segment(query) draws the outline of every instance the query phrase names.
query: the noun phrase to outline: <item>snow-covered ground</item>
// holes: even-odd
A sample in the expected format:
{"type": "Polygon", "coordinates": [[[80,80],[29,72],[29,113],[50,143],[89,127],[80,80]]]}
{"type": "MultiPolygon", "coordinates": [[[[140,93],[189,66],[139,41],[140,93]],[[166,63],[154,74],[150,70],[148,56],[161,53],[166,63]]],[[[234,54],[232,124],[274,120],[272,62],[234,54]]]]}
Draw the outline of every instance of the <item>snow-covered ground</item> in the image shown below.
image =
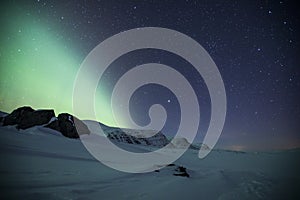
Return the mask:
{"type": "MultiPolygon", "coordinates": [[[[107,167],[96,160],[85,149],[80,140],[66,138],[59,133],[50,129],[38,127],[18,131],[13,127],[0,127],[0,175],[0,193],[1,199],[104,199],[203,199],[207,200],[216,199],[300,199],[299,190],[300,181],[299,172],[300,167],[299,158],[300,154],[299,150],[268,153],[247,153],[219,150],[213,150],[203,161],[198,158],[198,151],[190,148],[180,159],[175,162],[175,166],[168,166],[156,172],[135,174],[120,172],[107,167]],[[186,167],[190,177],[173,176],[176,166],[186,167]]],[[[136,152],[148,152],[150,147],[134,144],[120,144],[123,146],[136,152]]]]}

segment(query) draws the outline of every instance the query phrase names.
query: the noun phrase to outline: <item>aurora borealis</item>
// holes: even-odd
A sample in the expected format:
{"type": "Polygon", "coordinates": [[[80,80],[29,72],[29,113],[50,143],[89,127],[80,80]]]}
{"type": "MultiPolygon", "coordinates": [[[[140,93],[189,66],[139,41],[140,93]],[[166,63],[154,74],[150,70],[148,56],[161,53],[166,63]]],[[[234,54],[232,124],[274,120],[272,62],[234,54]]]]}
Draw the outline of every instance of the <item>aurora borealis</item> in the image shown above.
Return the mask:
{"type": "MultiPolygon", "coordinates": [[[[23,10],[20,10],[17,5],[5,8],[2,12],[5,16],[1,18],[2,27],[6,28],[1,33],[1,59],[0,63],[1,67],[0,90],[0,110],[9,112],[17,107],[25,105],[29,105],[35,108],[54,108],[56,113],[60,113],[65,112],[72,113],[72,93],[74,80],[82,59],[75,50],[70,41],[66,41],[58,35],[59,27],[51,27],[39,20],[34,16],[23,10]]],[[[97,104],[102,111],[98,119],[104,123],[113,125],[110,113],[102,108],[107,108],[105,99],[102,91],[98,98],[100,103],[97,104]]]]}
{"type": "Polygon", "coordinates": [[[34,24],[28,19],[17,19],[17,23],[13,24],[6,32],[11,37],[5,41],[1,51],[2,55],[1,66],[10,66],[5,68],[1,68],[1,92],[2,96],[1,103],[2,108],[13,109],[14,107],[26,104],[31,104],[35,107],[54,106],[59,110],[70,109],[69,103],[63,100],[70,95],[71,89],[69,82],[74,78],[77,64],[74,59],[75,57],[67,47],[60,43],[46,27],[40,24],[34,24]],[[15,98],[15,94],[21,94],[20,98],[15,98]],[[63,95],[57,96],[58,93],[63,95]]]}
{"type": "MultiPolygon", "coordinates": [[[[299,56],[299,16],[294,3],[283,1],[233,1],[229,2],[217,1],[202,2],[189,0],[176,3],[166,0],[157,2],[139,1],[58,1],[37,0],[33,1],[19,1],[1,2],[0,11],[1,32],[0,37],[0,111],[9,112],[20,106],[29,105],[36,109],[45,108],[53,108],[57,114],[64,112],[72,113],[72,97],[73,83],[80,65],[91,50],[106,38],[126,30],[141,27],[163,27],[181,32],[191,37],[204,47],[218,67],[224,81],[228,103],[226,121],[218,146],[240,150],[251,149],[278,149],[300,147],[299,120],[300,113],[299,98],[300,85],[299,56]]],[[[115,126],[110,107],[111,93],[116,82],[125,72],[138,65],[149,63],[160,63],[173,67],[186,77],[196,92],[201,108],[201,121],[196,140],[201,141],[209,124],[210,110],[210,101],[207,89],[202,79],[195,72],[191,65],[184,60],[171,53],[150,49],[131,52],[122,56],[113,62],[100,83],[96,95],[97,120],[108,125],[115,126]]],[[[152,104],[162,104],[169,115],[163,131],[172,136],[180,120],[178,102],[172,93],[165,88],[155,85],[145,85],[137,90],[132,97],[130,106],[133,119],[140,124],[145,125],[149,122],[148,109],[152,104]]]]}

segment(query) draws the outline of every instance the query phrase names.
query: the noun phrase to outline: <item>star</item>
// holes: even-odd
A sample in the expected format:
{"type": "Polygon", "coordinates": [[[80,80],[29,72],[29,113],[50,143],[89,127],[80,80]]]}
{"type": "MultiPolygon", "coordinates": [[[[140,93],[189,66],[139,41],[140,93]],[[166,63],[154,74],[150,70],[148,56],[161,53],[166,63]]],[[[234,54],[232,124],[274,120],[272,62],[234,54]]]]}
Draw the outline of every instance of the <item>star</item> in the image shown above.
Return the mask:
{"type": "MultiPolygon", "coordinates": [[[[282,123],[286,121],[285,113],[289,113],[291,122],[296,124],[300,111],[300,106],[296,103],[300,86],[299,71],[296,58],[299,40],[296,36],[299,32],[299,17],[294,13],[289,11],[289,7],[296,5],[292,3],[288,6],[281,0],[256,6],[247,6],[243,4],[226,5],[211,3],[204,6],[195,6],[196,2],[187,4],[178,2],[170,11],[169,3],[153,4],[143,1],[139,2],[105,3],[101,1],[91,3],[78,1],[74,4],[62,2],[56,5],[44,0],[35,0],[34,4],[18,3],[12,3],[11,9],[3,9],[0,20],[5,21],[4,28],[10,28],[2,33],[3,45],[0,45],[1,69],[7,67],[0,75],[0,88],[7,88],[7,93],[15,94],[20,97],[17,103],[26,104],[33,102],[37,108],[45,104],[44,94],[57,95],[57,99],[50,104],[63,110],[62,105],[69,106],[70,92],[74,77],[70,76],[79,68],[80,64],[92,49],[100,42],[113,35],[133,28],[153,26],[162,27],[169,27],[190,36],[207,50],[209,54],[216,64],[219,70],[225,86],[228,103],[228,122],[234,122],[228,134],[240,133],[244,131],[250,131],[256,137],[259,132],[265,132],[266,127],[271,128],[268,124],[273,113],[280,104],[282,111],[276,116],[282,123]],[[34,88],[31,100],[22,100],[22,94],[29,95],[25,88],[34,88]],[[244,130],[246,122],[254,123],[258,118],[262,121],[255,127],[244,130]],[[31,87],[36,85],[50,85],[51,91],[46,87],[31,87]],[[18,11],[19,17],[11,24],[11,20],[18,11]],[[152,12],[145,15],[144,11],[150,7],[152,12]],[[61,74],[70,70],[71,73],[61,74]],[[227,11],[233,14],[226,15],[227,11]],[[242,115],[249,112],[251,115],[242,115]],[[11,12],[15,6],[15,12],[11,12]],[[213,28],[210,24],[216,24],[213,28]],[[62,84],[67,86],[61,88],[62,84]]],[[[209,96],[210,92],[206,87],[206,83],[197,72],[194,67],[175,54],[168,54],[158,50],[150,54],[142,49],[136,52],[131,52],[116,61],[115,68],[103,74],[103,82],[107,89],[107,97],[118,78],[127,72],[130,67],[150,62],[164,64],[179,71],[190,83],[204,109],[210,109],[209,96]]],[[[137,106],[132,109],[138,119],[140,113],[144,113],[144,105],[163,102],[170,107],[170,116],[177,114],[173,106],[177,105],[177,100],[168,93],[150,85],[147,91],[137,92],[135,97],[141,97],[142,101],[134,100],[137,106]]],[[[16,97],[9,95],[7,101],[1,105],[0,110],[9,109],[17,105],[8,105],[8,102],[16,102],[16,97]]],[[[280,123],[274,123],[276,134],[280,135],[281,128],[280,123]]],[[[289,133],[297,135],[299,131],[289,126],[289,133]]],[[[189,97],[187,92],[177,96],[179,100],[189,97]]],[[[6,98],[3,91],[0,95],[0,103],[6,98]]],[[[99,91],[100,100],[104,101],[104,92],[99,91]]],[[[187,51],[187,56],[194,56],[194,52],[187,51]]],[[[204,113],[203,119],[211,117],[204,113]]],[[[107,118],[102,118],[98,120],[105,122],[107,118]]],[[[109,68],[114,67],[114,62],[109,68]]]]}

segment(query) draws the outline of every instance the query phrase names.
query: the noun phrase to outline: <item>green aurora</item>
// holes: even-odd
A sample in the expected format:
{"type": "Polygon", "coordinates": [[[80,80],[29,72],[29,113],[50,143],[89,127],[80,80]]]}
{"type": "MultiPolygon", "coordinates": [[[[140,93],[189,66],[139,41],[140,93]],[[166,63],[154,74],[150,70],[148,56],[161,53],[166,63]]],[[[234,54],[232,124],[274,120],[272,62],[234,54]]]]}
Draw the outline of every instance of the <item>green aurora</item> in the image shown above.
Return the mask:
{"type": "MultiPolygon", "coordinates": [[[[84,58],[78,53],[69,41],[60,36],[59,31],[54,28],[50,24],[46,24],[36,20],[33,16],[26,13],[20,13],[16,14],[16,9],[7,9],[1,18],[1,26],[5,29],[1,31],[0,62],[0,111],[9,112],[20,106],[29,105],[36,109],[49,108],[54,109],[56,114],[64,112],[72,113],[72,97],[73,83],[80,65],[84,58]]],[[[97,90],[95,108],[100,111],[96,113],[96,120],[111,126],[115,126],[110,107],[109,98],[104,89],[97,90]]]]}

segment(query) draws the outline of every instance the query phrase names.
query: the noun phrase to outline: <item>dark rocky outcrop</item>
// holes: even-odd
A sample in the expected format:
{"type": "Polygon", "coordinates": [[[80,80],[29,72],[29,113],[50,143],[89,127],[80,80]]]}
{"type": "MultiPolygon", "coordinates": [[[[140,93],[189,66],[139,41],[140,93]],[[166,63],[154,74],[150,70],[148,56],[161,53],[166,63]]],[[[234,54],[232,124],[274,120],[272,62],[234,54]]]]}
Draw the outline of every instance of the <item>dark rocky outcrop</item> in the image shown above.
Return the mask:
{"type": "Polygon", "coordinates": [[[82,121],[75,117],[67,113],[63,113],[58,115],[57,119],[53,121],[44,127],[50,128],[57,131],[61,132],[65,137],[72,138],[79,138],[79,135],[85,134],[89,134],[90,132],[88,128],[82,121]]]}
{"type": "Polygon", "coordinates": [[[11,113],[4,117],[3,122],[3,126],[12,125],[17,125],[21,122],[22,118],[23,118],[32,113],[35,110],[30,107],[26,106],[15,109],[12,113],[11,113]]]}
{"type": "Polygon", "coordinates": [[[55,117],[55,114],[53,110],[35,110],[28,106],[24,106],[16,109],[10,114],[6,115],[3,119],[3,126],[12,125],[16,125],[17,129],[26,129],[34,126],[46,124],[50,121],[52,117],[55,117]]]}
{"type": "MultiPolygon", "coordinates": [[[[110,130],[107,130],[107,136],[111,141],[122,142],[132,144],[139,144],[149,146],[159,147],[163,147],[169,143],[168,139],[165,136],[165,135],[160,132],[159,132],[153,136],[147,138],[143,138],[138,135],[137,136],[133,136],[128,133],[138,132],[137,130],[125,129],[114,128],[110,128],[110,130]]],[[[140,131],[141,133],[143,132],[141,131],[140,131]]]]}
{"type": "Polygon", "coordinates": [[[190,177],[188,173],[187,172],[185,167],[180,166],[175,169],[176,173],[172,174],[175,176],[177,176],[190,177]]]}
{"type": "Polygon", "coordinates": [[[3,125],[4,117],[0,117],[0,126],[2,126],[3,125]]]}
{"type": "Polygon", "coordinates": [[[41,125],[49,123],[49,122],[55,115],[54,110],[37,110],[33,112],[26,117],[23,118],[17,127],[21,129],[26,129],[34,126],[41,125]]]}
{"type": "Polygon", "coordinates": [[[176,164],[172,163],[167,165],[168,167],[172,166],[176,166],[174,165],[176,164]]]}
{"type": "Polygon", "coordinates": [[[33,127],[33,126],[44,125],[44,127],[50,128],[56,130],[60,132],[65,136],[71,138],[79,138],[79,134],[88,134],[90,133],[88,128],[82,121],[75,117],[67,113],[59,114],[57,118],[55,116],[54,110],[35,110],[29,106],[25,106],[16,109],[11,113],[1,117],[0,122],[2,126],[15,125],[17,129],[27,129],[33,127]]]}
{"type": "Polygon", "coordinates": [[[173,176],[178,176],[185,177],[189,178],[190,176],[190,174],[188,174],[187,169],[185,167],[176,165],[177,164],[171,163],[172,164],[167,164],[165,167],[160,170],[157,169],[153,171],[159,173],[161,171],[169,171],[173,172],[173,176]]]}

